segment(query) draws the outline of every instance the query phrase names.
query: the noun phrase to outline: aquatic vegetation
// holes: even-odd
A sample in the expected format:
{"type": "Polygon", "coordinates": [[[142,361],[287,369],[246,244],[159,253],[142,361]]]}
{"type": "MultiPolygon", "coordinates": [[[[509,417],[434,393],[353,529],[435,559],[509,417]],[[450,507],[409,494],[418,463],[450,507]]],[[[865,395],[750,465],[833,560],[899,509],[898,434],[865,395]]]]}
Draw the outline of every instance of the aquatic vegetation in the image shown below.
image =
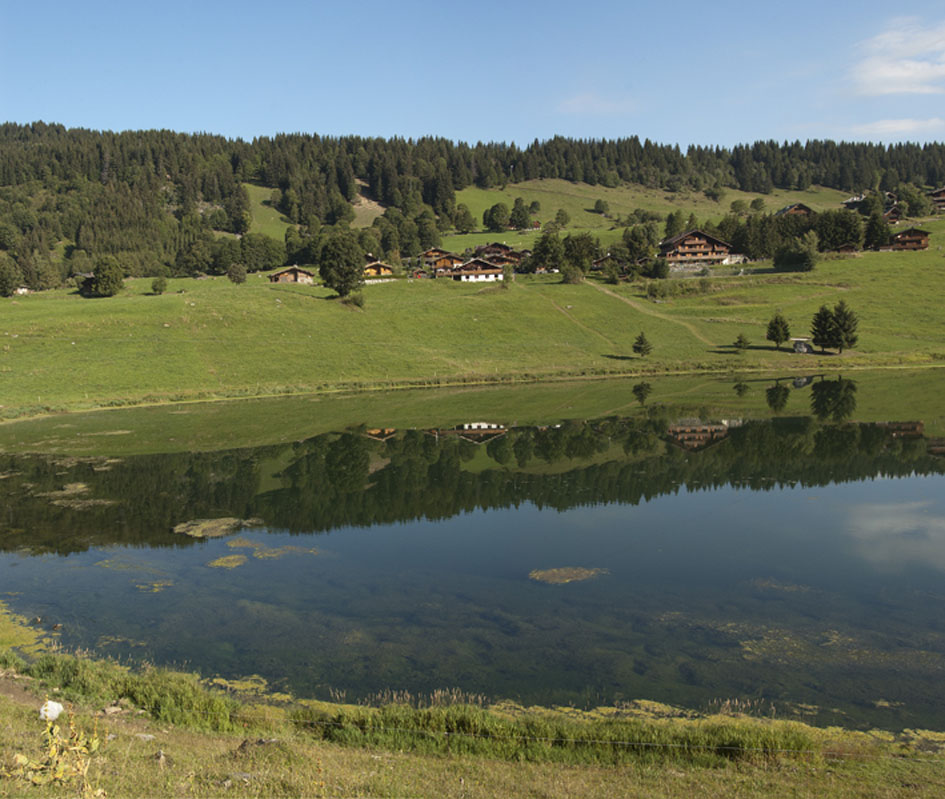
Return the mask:
{"type": "Polygon", "coordinates": [[[174,533],[201,539],[206,539],[224,537],[244,528],[261,526],[263,522],[259,519],[242,519],[234,517],[223,517],[212,519],[197,519],[178,524],[173,527],[174,533]]]}
{"type": "Polygon", "coordinates": [[[0,600],[0,650],[14,648],[25,654],[34,654],[47,650],[53,642],[51,638],[44,636],[22,617],[9,611],[4,603],[0,600]]]}
{"type": "Polygon", "coordinates": [[[149,583],[137,584],[135,585],[140,591],[152,593],[157,593],[174,584],[172,580],[157,580],[149,583]]]}
{"type": "Polygon", "coordinates": [[[210,567],[232,569],[244,565],[247,561],[247,557],[243,555],[230,555],[226,556],[223,556],[212,561],[207,564],[210,567]]]}
{"type": "Polygon", "coordinates": [[[276,559],[291,553],[296,553],[317,555],[320,552],[315,548],[308,548],[291,545],[287,545],[279,547],[268,547],[265,543],[253,541],[244,537],[240,537],[227,542],[227,546],[231,548],[241,548],[253,550],[252,556],[257,559],[276,559]]]}
{"type": "Polygon", "coordinates": [[[604,568],[562,567],[543,570],[532,570],[528,576],[533,580],[550,584],[563,584],[591,579],[604,574],[609,574],[609,570],[604,568]]]}

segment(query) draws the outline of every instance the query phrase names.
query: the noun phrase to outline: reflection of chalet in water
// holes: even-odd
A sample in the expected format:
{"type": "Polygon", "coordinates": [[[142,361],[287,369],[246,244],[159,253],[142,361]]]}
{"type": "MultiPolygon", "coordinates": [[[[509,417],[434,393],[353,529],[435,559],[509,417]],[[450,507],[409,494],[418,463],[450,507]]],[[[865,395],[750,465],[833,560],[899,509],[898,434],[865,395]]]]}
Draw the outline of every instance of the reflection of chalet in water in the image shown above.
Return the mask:
{"type": "Polygon", "coordinates": [[[935,438],[928,441],[927,451],[929,455],[940,457],[945,457],[945,438],[935,438]]]}
{"type": "Polygon", "coordinates": [[[802,203],[794,203],[778,210],[775,214],[775,216],[803,216],[808,218],[812,216],[814,212],[810,207],[802,203]]]}
{"type": "Polygon", "coordinates": [[[392,428],[372,428],[364,431],[365,436],[374,440],[384,442],[396,436],[396,429],[392,428]]]}
{"type": "Polygon", "coordinates": [[[728,436],[730,428],[740,426],[742,420],[724,420],[720,423],[707,423],[700,420],[683,420],[667,427],[667,435],[671,443],[689,451],[695,451],[707,448],[719,442],[728,436]]]}
{"type": "Polygon", "coordinates": [[[923,437],[924,433],[924,423],[920,421],[907,421],[903,422],[882,422],[877,425],[889,431],[893,438],[905,438],[910,439],[923,437]]]}
{"type": "Polygon", "coordinates": [[[471,422],[458,425],[454,428],[446,429],[434,429],[426,431],[438,439],[442,437],[457,437],[478,444],[484,443],[503,436],[508,432],[508,428],[501,424],[488,422],[471,422]]]}

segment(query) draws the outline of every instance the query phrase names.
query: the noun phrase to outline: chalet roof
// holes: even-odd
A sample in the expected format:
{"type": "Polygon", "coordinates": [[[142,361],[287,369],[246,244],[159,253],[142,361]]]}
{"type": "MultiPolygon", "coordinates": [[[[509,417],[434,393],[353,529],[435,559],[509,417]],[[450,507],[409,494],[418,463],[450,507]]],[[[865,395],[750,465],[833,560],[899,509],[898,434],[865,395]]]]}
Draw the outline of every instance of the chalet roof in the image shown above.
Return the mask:
{"type": "Polygon", "coordinates": [[[481,258],[474,258],[459,266],[453,271],[468,271],[480,269],[485,269],[502,271],[502,267],[488,260],[481,258]]]}
{"type": "Polygon", "coordinates": [[[439,247],[433,247],[423,252],[422,255],[428,257],[436,255],[440,255],[453,254],[439,247]]]}
{"type": "Polygon", "coordinates": [[[271,274],[270,277],[275,277],[284,274],[293,272],[315,278],[314,273],[300,267],[294,265],[289,267],[279,270],[271,274]]]}
{"type": "Polygon", "coordinates": [[[931,196],[936,196],[941,194],[945,194],[945,187],[941,187],[930,191],[930,192],[927,193],[931,196]]]}
{"type": "Polygon", "coordinates": [[[393,271],[393,267],[385,263],[378,260],[373,260],[365,265],[364,269],[365,271],[372,267],[380,267],[388,269],[393,271]]]}
{"type": "Polygon", "coordinates": [[[681,242],[692,235],[698,234],[715,243],[731,249],[732,245],[699,229],[691,229],[670,238],[664,239],[660,244],[661,247],[666,248],[672,247],[681,242]]]}
{"type": "Polygon", "coordinates": [[[914,234],[928,236],[931,234],[927,231],[923,230],[913,227],[901,231],[894,234],[894,238],[898,238],[904,236],[908,234],[914,234]]]}
{"type": "Polygon", "coordinates": [[[512,252],[514,248],[503,243],[498,242],[494,242],[476,248],[478,252],[488,250],[497,250],[506,253],[512,252]]]}
{"type": "Polygon", "coordinates": [[[777,211],[775,215],[777,216],[785,214],[795,210],[803,211],[807,213],[813,213],[813,209],[802,203],[794,203],[783,208],[777,211]]]}

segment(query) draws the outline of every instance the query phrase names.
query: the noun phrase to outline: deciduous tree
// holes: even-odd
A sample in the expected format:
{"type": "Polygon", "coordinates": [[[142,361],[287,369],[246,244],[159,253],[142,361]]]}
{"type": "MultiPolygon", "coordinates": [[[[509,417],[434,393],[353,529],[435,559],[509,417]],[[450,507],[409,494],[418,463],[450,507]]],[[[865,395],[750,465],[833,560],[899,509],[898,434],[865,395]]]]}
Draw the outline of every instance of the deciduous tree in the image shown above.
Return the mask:
{"type": "Polygon", "coordinates": [[[319,257],[319,273],[326,286],[335,291],[340,297],[345,297],[363,282],[364,254],[354,234],[349,231],[340,231],[330,235],[323,245],[319,257]]]}
{"type": "Polygon", "coordinates": [[[777,312],[773,318],[769,321],[766,334],[766,340],[771,341],[776,344],[776,348],[780,349],[781,344],[789,340],[790,336],[790,331],[788,323],[781,313],[777,312]]]}

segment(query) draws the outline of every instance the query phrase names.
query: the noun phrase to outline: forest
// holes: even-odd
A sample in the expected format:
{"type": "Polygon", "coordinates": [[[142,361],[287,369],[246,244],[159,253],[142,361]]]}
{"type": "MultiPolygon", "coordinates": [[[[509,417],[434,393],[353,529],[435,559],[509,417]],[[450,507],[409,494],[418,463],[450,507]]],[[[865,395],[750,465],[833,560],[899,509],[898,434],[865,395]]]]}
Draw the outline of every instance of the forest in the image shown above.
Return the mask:
{"type": "MultiPolygon", "coordinates": [[[[847,191],[896,190],[919,209],[926,189],[945,183],[945,144],[866,144],[825,141],[757,142],[732,148],[662,145],[632,137],[611,141],[556,138],[527,145],[453,142],[442,138],[394,139],[286,134],[246,141],[207,134],[183,134],[164,130],[112,132],[75,129],[38,122],[30,125],[0,124],[0,287],[22,284],[34,290],[59,286],[70,276],[90,273],[102,257],[117,259],[125,275],[168,275],[223,274],[236,262],[252,272],[291,263],[317,263],[328,233],[342,231],[365,251],[396,263],[438,243],[442,233],[469,226],[469,210],[456,202],[456,192],[468,186],[499,187],[539,178],[555,178],[611,187],[629,183],[675,192],[700,190],[710,197],[729,187],[764,194],[776,188],[804,189],[815,184],[847,191]],[[248,182],[271,190],[271,204],[293,223],[283,242],[249,231],[248,182]],[[385,206],[384,213],[367,228],[349,231],[359,193],[385,206]]],[[[782,243],[771,217],[759,216],[754,222],[732,219],[720,225],[720,232],[742,241],[750,256],[768,256],[782,243]]],[[[628,231],[654,220],[626,220],[628,231]]]]}

